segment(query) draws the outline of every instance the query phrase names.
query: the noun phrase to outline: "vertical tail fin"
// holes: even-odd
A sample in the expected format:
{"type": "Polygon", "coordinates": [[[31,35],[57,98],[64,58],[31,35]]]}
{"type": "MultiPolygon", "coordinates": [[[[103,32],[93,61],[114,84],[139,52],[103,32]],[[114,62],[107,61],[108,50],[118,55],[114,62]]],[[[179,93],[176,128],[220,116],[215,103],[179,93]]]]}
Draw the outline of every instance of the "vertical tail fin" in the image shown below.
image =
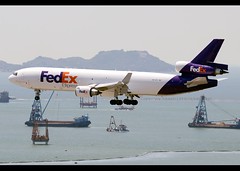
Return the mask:
{"type": "Polygon", "coordinates": [[[214,62],[215,59],[221,47],[224,40],[225,39],[213,39],[198,55],[190,62],[197,64],[206,65],[206,64],[214,62]]]}
{"type": "Polygon", "coordinates": [[[223,43],[224,39],[213,39],[194,59],[190,62],[182,61],[178,61],[176,64],[176,71],[178,71],[180,73],[187,75],[191,75],[211,76],[216,76],[216,75],[228,73],[228,64],[214,63],[214,61],[223,43]]]}

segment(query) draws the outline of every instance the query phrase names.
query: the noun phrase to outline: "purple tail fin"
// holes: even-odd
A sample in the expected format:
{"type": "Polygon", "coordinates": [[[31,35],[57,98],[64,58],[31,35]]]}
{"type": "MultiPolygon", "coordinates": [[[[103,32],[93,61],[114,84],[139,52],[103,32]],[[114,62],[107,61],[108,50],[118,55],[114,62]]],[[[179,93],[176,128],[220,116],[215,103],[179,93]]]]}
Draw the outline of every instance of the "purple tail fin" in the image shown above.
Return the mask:
{"type": "Polygon", "coordinates": [[[213,39],[197,56],[191,61],[192,63],[206,65],[206,64],[214,62],[215,59],[221,47],[224,40],[225,39],[213,39]]]}

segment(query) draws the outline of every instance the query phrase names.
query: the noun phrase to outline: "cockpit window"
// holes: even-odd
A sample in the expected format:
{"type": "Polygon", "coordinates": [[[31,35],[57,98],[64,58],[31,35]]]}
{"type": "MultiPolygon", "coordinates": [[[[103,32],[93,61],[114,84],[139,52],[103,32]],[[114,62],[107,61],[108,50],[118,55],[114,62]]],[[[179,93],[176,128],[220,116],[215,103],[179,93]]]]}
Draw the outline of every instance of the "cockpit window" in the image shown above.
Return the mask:
{"type": "Polygon", "coordinates": [[[13,75],[17,76],[18,73],[16,72],[14,72],[13,75]]]}

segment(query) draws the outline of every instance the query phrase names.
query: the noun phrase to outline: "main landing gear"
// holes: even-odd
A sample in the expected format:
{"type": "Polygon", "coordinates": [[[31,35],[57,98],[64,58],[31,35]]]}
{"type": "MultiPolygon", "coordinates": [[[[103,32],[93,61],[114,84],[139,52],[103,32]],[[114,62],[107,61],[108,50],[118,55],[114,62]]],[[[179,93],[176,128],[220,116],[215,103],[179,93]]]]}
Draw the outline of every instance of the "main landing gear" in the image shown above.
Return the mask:
{"type": "Polygon", "coordinates": [[[123,100],[119,100],[116,96],[116,99],[114,99],[110,100],[110,104],[113,105],[122,105],[123,103],[127,105],[137,105],[138,103],[138,101],[133,99],[129,99],[127,98],[122,101],[123,100]]]}

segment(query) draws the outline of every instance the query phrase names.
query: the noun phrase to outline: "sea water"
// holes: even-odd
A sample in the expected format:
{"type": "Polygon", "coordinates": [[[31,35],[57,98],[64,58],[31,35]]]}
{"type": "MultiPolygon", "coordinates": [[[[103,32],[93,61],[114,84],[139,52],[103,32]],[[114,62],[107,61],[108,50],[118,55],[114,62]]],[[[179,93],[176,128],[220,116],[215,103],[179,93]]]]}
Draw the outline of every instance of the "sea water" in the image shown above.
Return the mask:
{"type": "MultiPolygon", "coordinates": [[[[240,93],[239,89],[240,83],[237,74],[237,69],[225,76],[229,79],[219,82],[218,87],[191,93],[171,96],[151,96],[140,97],[138,105],[132,110],[115,110],[116,106],[110,105],[109,98],[99,96],[98,101],[97,108],[80,108],[80,98],[75,96],[74,92],[54,92],[50,102],[44,112],[43,117],[51,120],[73,120],[73,118],[87,113],[91,122],[88,128],[63,128],[49,127],[49,145],[41,144],[34,145],[31,140],[32,127],[28,127],[23,123],[29,119],[35,91],[16,86],[10,83],[7,78],[11,73],[4,72],[0,74],[0,91],[4,90],[9,91],[10,96],[17,98],[7,103],[0,103],[0,161],[2,164],[19,163],[30,163],[41,164],[38,162],[49,162],[78,161],[70,164],[166,164],[240,164],[240,129],[189,128],[187,123],[192,122],[201,95],[205,95],[208,117],[209,120],[233,119],[240,116],[240,93]],[[130,131],[125,133],[107,132],[106,129],[109,125],[111,115],[114,117],[117,124],[124,123],[130,131]]],[[[43,91],[41,94],[41,100],[42,108],[46,107],[52,91],[43,91]]],[[[44,135],[44,128],[39,129],[44,135]]]]}

